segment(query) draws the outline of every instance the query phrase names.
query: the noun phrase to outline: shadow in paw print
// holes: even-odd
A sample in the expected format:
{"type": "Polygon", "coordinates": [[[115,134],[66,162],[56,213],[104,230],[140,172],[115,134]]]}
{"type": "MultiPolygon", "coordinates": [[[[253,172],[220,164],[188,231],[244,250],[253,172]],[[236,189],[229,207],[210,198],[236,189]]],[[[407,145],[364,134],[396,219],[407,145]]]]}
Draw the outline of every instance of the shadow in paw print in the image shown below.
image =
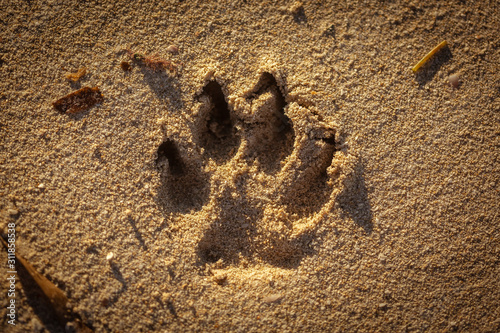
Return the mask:
{"type": "Polygon", "coordinates": [[[168,210],[184,213],[200,210],[208,198],[210,190],[208,184],[208,176],[202,173],[200,166],[196,163],[189,163],[182,158],[181,153],[179,149],[173,140],[168,139],[159,146],[157,153],[157,158],[156,163],[161,172],[161,176],[163,184],[159,199],[168,210]]]}
{"type": "Polygon", "coordinates": [[[254,239],[256,231],[255,221],[261,220],[262,214],[262,210],[250,199],[243,195],[236,199],[226,200],[232,197],[230,190],[226,190],[221,197],[220,204],[220,213],[216,220],[212,222],[210,226],[199,243],[197,249],[200,260],[200,264],[213,263],[221,259],[225,264],[231,263],[236,264],[240,254],[248,259],[254,250],[254,239]]]}
{"type": "Polygon", "coordinates": [[[318,237],[312,233],[304,233],[296,238],[290,239],[284,237],[275,232],[266,235],[267,240],[265,241],[265,245],[260,248],[258,255],[264,260],[274,266],[286,269],[292,269],[298,267],[304,257],[313,255],[317,252],[310,245],[313,240],[318,237]]]}
{"type": "Polygon", "coordinates": [[[201,146],[205,148],[208,154],[219,163],[223,162],[229,159],[236,150],[235,148],[239,145],[240,140],[236,133],[230,111],[221,86],[216,80],[211,80],[203,89],[202,96],[208,97],[208,104],[203,110],[201,115],[204,123],[200,126],[201,130],[198,135],[201,146]]]}
{"type": "Polygon", "coordinates": [[[371,234],[373,229],[371,205],[368,199],[368,195],[363,174],[364,172],[364,167],[362,163],[358,163],[355,169],[351,184],[346,186],[343,191],[339,196],[338,201],[343,212],[343,215],[351,217],[358,226],[362,227],[367,234],[371,234]]]}
{"type": "Polygon", "coordinates": [[[273,173],[280,169],[280,162],[286,158],[293,151],[294,133],[290,119],[285,115],[284,110],[286,103],[284,95],[275,78],[271,73],[264,72],[253,90],[246,98],[251,101],[251,106],[253,116],[256,120],[248,125],[247,135],[249,142],[247,155],[250,160],[258,159],[264,172],[269,173],[273,173]]]}

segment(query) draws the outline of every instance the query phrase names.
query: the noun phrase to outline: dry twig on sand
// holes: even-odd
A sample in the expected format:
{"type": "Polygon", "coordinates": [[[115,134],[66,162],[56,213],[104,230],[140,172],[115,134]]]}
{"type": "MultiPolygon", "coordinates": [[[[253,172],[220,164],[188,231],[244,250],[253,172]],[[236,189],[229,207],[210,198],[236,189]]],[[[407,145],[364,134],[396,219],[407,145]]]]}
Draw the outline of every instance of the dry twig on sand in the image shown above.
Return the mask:
{"type": "Polygon", "coordinates": [[[159,71],[163,69],[167,69],[171,72],[175,72],[178,66],[177,64],[171,61],[163,59],[157,55],[151,55],[147,56],[143,54],[139,53],[133,52],[127,48],[127,52],[133,61],[139,62],[143,64],[147,67],[155,71],[159,71]]]}

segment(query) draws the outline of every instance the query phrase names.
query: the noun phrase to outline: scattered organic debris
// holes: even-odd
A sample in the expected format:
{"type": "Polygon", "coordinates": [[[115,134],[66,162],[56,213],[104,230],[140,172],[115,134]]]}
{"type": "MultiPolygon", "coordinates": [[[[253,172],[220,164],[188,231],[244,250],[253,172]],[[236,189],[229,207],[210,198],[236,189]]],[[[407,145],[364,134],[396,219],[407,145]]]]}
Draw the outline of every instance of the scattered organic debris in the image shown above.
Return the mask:
{"type": "Polygon", "coordinates": [[[157,55],[151,55],[147,56],[143,54],[139,53],[135,53],[128,49],[127,52],[131,58],[135,61],[143,64],[147,67],[155,71],[160,71],[166,69],[171,72],[175,72],[178,66],[176,63],[166,60],[162,58],[157,55]]]}
{"type": "Polygon", "coordinates": [[[444,41],[442,42],[434,48],[424,57],[412,68],[413,72],[415,72],[421,67],[435,54],[441,49],[447,45],[447,43],[448,42],[444,41]]]}
{"type": "Polygon", "coordinates": [[[129,71],[131,70],[131,66],[129,62],[125,61],[122,61],[120,64],[121,69],[125,71],[129,71]]]}
{"type": "Polygon", "coordinates": [[[54,108],[59,111],[65,113],[76,113],[83,110],[87,109],[98,103],[102,102],[103,98],[102,94],[100,92],[98,87],[91,88],[89,87],[85,87],[76,91],[65,96],[58,100],[53,103],[54,108]]]}
{"type": "Polygon", "coordinates": [[[333,24],[324,30],[322,35],[324,36],[331,37],[335,38],[335,25],[333,24]]]}
{"type": "Polygon", "coordinates": [[[88,70],[84,67],[82,67],[75,73],[70,73],[66,74],[66,78],[74,82],[76,82],[82,77],[86,75],[87,71],[88,70]]]}
{"type": "MultiPolygon", "coordinates": [[[[44,276],[37,272],[33,266],[29,262],[16,252],[15,257],[17,262],[21,264],[35,282],[40,289],[50,302],[54,311],[61,323],[72,326],[74,327],[77,333],[91,333],[93,331],[78,319],[76,315],[72,313],[70,309],[67,308],[68,299],[62,290],[60,289],[44,276]]],[[[0,236],[0,240],[6,249],[7,250],[9,249],[8,245],[4,238],[0,236]]]]}

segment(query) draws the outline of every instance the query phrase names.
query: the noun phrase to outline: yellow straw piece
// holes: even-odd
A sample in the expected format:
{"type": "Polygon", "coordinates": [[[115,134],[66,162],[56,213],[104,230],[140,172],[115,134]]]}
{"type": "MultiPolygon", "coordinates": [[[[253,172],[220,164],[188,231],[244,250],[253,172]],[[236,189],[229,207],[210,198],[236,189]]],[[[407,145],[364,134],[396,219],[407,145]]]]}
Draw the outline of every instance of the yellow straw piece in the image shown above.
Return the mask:
{"type": "Polygon", "coordinates": [[[446,43],[448,42],[444,41],[442,42],[434,48],[424,57],[412,68],[413,72],[415,72],[429,60],[429,58],[430,58],[442,48],[448,44],[446,43]]]}

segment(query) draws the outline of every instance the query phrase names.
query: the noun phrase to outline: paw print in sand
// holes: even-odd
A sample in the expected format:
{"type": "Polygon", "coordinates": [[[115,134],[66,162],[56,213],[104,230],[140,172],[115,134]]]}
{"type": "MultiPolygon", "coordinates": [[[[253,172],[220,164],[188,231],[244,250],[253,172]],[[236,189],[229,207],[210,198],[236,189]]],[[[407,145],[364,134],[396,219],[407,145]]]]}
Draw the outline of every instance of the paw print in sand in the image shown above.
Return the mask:
{"type": "Polygon", "coordinates": [[[340,190],[342,155],[336,148],[336,128],[323,120],[321,116],[293,101],[287,102],[285,85],[279,76],[264,72],[253,89],[242,96],[227,98],[220,83],[214,79],[207,82],[198,98],[199,106],[191,123],[191,137],[184,139],[168,137],[158,148],[157,162],[164,180],[164,196],[168,210],[184,214],[197,215],[207,225],[196,248],[200,263],[221,262],[225,265],[238,265],[241,259],[262,261],[284,267],[296,265],[308,251],[308,245],[313,239],[321,222],[332,209],[340,190]]]}

